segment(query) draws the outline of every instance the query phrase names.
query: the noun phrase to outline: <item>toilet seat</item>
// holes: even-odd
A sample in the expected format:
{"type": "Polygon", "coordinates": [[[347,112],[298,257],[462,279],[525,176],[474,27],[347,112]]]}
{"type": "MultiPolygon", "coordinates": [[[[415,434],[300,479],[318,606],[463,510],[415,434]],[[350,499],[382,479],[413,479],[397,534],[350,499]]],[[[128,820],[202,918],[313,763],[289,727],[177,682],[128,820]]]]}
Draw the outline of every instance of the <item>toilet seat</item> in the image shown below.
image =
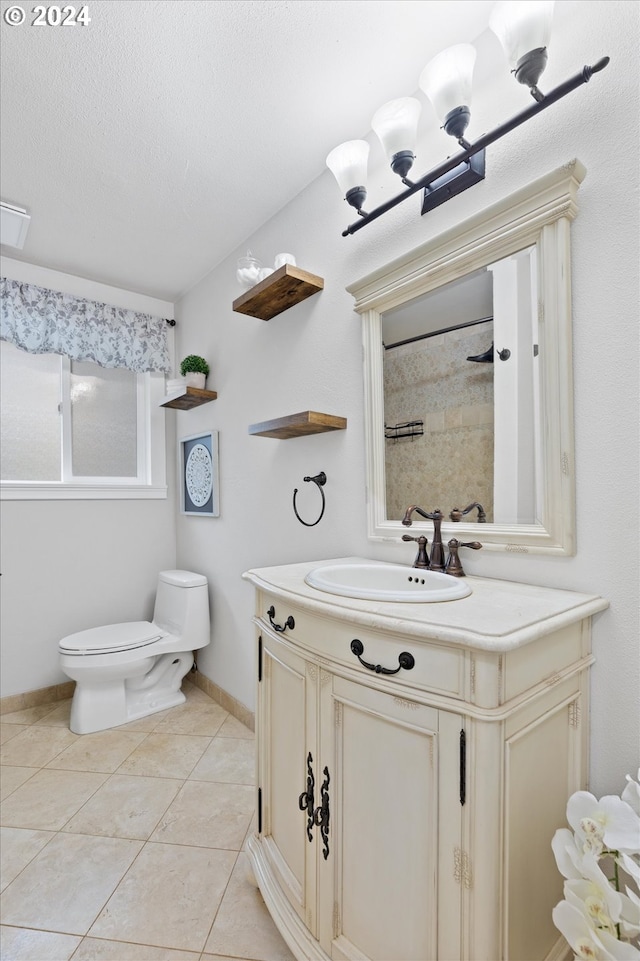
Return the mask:
{"type": "Polygon", "coordinates": [[[116,653],[143,648],[167,636],[167,633],[151,622],[128,622],[104,626],[75,633],[62,639],[59,644],[59,649],[62,654],[77,656],[116,653]]]}

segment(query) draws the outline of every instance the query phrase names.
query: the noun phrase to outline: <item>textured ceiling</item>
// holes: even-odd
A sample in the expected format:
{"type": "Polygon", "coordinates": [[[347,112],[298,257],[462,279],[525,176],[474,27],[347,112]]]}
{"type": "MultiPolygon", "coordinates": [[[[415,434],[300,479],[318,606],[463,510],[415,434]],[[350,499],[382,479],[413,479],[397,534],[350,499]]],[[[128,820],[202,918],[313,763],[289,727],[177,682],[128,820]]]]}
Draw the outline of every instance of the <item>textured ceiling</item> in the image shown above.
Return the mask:
{"type": "MultiPolygon", "coordinates": [[[[188,289],[325,170],[324,157],[338,142],[368,135],[372,113],[386,100],[416,92],[419,73],[432,54],[455,42],[471,41],[484,32],[493,3],[480,0],[238,0],[88,0],[88,26],[30,26],[31,13],[20,27],[2,24],[1,77],[1,199],[27,207],[33,217],[24,250],[2,249],[6,255],[172,301],[188,289]]],[[[12,0],[1,0],[3,15],[12,0]]]]}

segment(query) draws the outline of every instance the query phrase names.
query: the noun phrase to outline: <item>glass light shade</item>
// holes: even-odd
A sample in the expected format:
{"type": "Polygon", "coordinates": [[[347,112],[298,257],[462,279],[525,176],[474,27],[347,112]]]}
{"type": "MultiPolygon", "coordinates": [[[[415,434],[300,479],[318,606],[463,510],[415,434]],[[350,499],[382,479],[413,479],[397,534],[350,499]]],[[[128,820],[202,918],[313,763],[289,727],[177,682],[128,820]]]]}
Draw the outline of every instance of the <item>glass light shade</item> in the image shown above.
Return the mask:
{"type": "Polygon", "coordinates": [[[490,29],[496,34],[504,50],[511,67],[515,67],[518,61],[526,54],[533,50],[548,47],[550,40],[554,4],[553,0],[530,0],[530,2],[513,2],[513,0],[500,0],[493,9],[489,22],[490,29]]]}
{"type": "Polygon", "coordinates": [[[406,97],[394,100],[385,104],[377,110],[371,122],[372,128],[380,140],[387,155],[391,159],[398,153],[404,151],[414,152],[417,140],[417,128],[421,110],[421,103],[415,98],[406,97]]]}
{"type": "Polygon", "coordinates": [[[333,149],[326,158],[326,164],[333,173],[344,196],[353,188],[366,186],[367,174],[367,165],[369,150],[369,144],[364,140],[347,141],[333,149]]]}
{"type": "Polygon", "coordinates": [[[443,122],[448,114],[462,106],[471,107],[472,75],[476,57],[476,48],[470,44],[458,44],[442,51],[426,65],[419,78],[419,86],[432,103],[439,120],[443,122]]]}

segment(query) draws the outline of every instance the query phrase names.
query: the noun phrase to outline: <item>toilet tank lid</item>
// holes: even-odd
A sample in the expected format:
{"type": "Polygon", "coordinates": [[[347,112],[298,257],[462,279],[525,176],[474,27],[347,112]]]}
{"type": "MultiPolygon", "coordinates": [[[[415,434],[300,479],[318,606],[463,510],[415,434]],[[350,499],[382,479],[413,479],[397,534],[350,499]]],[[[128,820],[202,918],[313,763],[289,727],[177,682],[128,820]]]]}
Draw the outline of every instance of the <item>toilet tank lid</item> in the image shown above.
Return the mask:
{"type": "Polygon", "coordinates": [[[207,578],[199,574],[182,570],[170,570],[168,571],[163,571],[159,573],[159,579],[164,582],[172,585],[187,588],[199,586],[203,586],[207,584],[207,578]]]}
{"type": "Polygon", "coordinates": [[[143,621],[144,622],[127,622],[103,626],[75,633],[62,639],[59,645],[60,651],[70,653],[110,653],[127,650],[144,646],[162,637],[165,633],[155,623],[143,621]]]}

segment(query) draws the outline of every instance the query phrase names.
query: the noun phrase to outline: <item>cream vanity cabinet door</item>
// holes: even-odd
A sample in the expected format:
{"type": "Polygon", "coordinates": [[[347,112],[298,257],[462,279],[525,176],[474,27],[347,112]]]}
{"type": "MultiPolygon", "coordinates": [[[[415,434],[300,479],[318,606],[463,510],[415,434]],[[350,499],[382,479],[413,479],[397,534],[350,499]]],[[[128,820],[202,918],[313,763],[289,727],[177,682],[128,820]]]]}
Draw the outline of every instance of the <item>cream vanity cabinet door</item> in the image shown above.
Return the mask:
{"type": "Polygon", "coordinates": [[[257,751],[258,827],[263,855],[275,882],[310,933],[315,937],[317,932],[316,891],[316,851],[308,836],[308,817],[301,807],[310,771],[316,771],[317,726],[316,721],[318,671],[285,642],[262,629],[258,638],[258,738],[257,751]]]}
{"type": "Polygon", "coordinates": [[[319,937],[321,946],[332,960],[357,959],[417,961],[460,958],[460,888],[454,877],[455,851],[459,850],[461,826],[460,781],[460,717],[409,700],[404,693],[395,696],[377,689],[374,677],[368,686],[328,673],[320,680],[320,752],[322,768],[316,779],[318,802],[329,807],[329,831],[326,837],[316,828],[319,863],[319,937]]]}

